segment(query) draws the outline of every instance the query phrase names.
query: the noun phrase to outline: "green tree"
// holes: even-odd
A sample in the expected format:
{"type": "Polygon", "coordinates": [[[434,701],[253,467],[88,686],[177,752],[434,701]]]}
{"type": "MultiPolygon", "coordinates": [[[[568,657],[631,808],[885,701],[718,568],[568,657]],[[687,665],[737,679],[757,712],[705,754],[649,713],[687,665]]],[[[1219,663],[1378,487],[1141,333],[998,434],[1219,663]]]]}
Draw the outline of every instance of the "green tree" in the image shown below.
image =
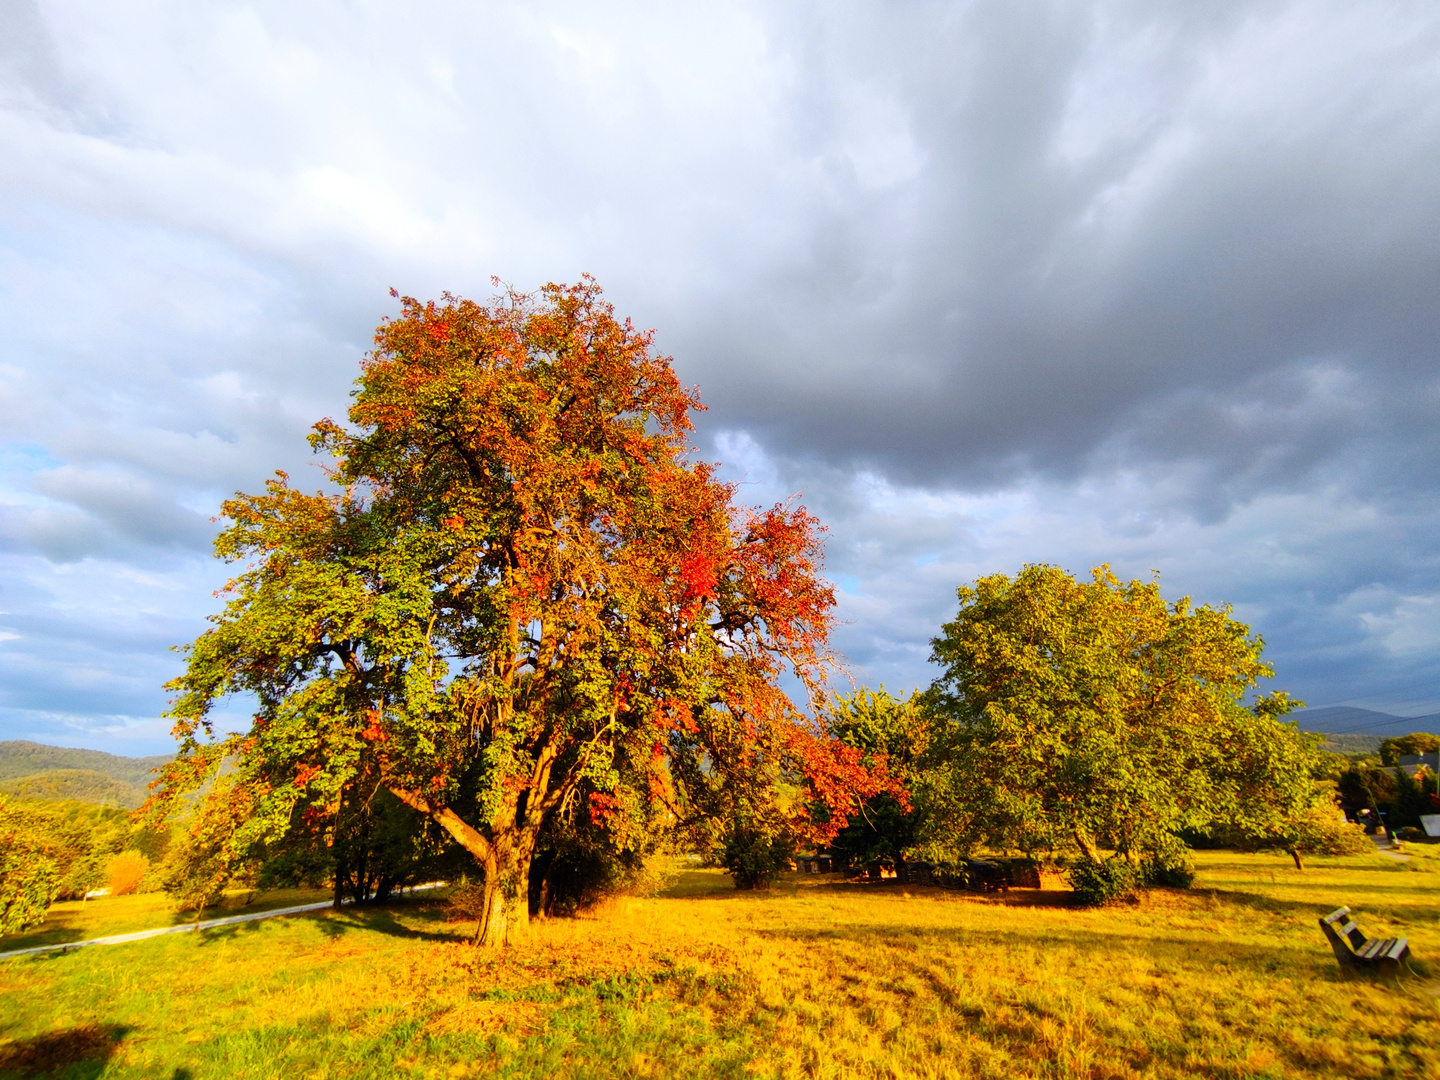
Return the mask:
{"type": "Polygon", "coordinates": [[[1435,790],[1434,777],[1427,771],[1422,771],[1413,777],[1403,769],[1397,768],[1394,774],[1395,794],[1388,804],[1381,807],[1387,812],[1387,821],[1394,831],[1405,827],[1420,828],[1420,816],[1436,812],[1436,801],[1431,793],[1435,790]]]}
{"type": "Polygon", "coordinates": [[[1173,847],[1176,832],[1250,814],[1259,820],[1256,798],[1274,799],[1267,784],[1293,768],[1305,774],[1306,744],[1281,717],[1289,700],[1282,695],[1264,697],[1250,710],[1242,700],[1270,670],[1259,658],[1263,643],[1225,609],[1192,606],[1188,597],[1167,605],[1156,582],[1121,582],[1104,566],[1083,583],[1051,565],[1026,565],[1017,576],[991,575],[958,590],[959,613],[933,642],[933,658],[944,670],[929,692],[936,723],[935,826],[959,853],[981,844],[1033,853],[1074,850],[1096,865],[1105,847],[1129,857],[1160,857],[1173,847]]]}
{"type": "Polygon", "coordinates": [[[168,839],[165,830],[157,831],[136,825],[125,810],[73,801],[27,800],[20,798],[7,798],[8,816],[14,831],[41,850],[54,865],[58,878],[57,898],[81,898],[87,891],[106,885],[109,861],[124,850],[134,849],[151,858],[163,852],[168,839]]]}
{"type": "MultiPolygon", "coordinates": [[[[240,868],[258,869],[264,854],[264,835],[254,836],[250,844],[242,847],[236,841],[256,819],[264,786],[233,772],[206,776],[200,771],[211,764],[205,753],[208,747],[195,755],[190,778],[196,787],[205,786],[193,806],[180,801],[182,777],[170,772],[170,785],[162,794],[168,801],[164,804],[182,836],[171,846],[161,870],[162,885],[183,910],[194,910],[198,916],[217,899],[240,868]]],[[[276,841],[286,834],[278,830],[274,835],[276,841]]]]}
{"type": "Polygon", "coordinates": [[[43,839],[37,836],[32,822],[16,810],[12,802],[0,795],[0,934],[14,933],[42,921],[61,888],[61,875],[55,861],[47,851],[43,839]]]}
{"type": "Polygon", "coordinates": [[[830,730],[843,742],[859,751],[863,764],[880,765],[904,787],[904,792],[882,792],[868,799],[830,843],[831,849],[855,865],[896,864],[920,839],[924,813],[918,802],[925,793],[924,759],[929,745],[930,718],[920,693],[898,700],[881,687],[873,692],[863,686],[850,695],[837,697],[831,711],[830,730]]]}
{"type": "Polygon", "coordinates": [[[1388,738],[1381,741],[1379,750],[1382,766],[1398,766],[1402,756],[1416,756],[1435,753],[1440,747],[1440,737],[1429,733],[1412,733],[1407,735],[1388,738]]]}
{"type": "Polygon", "coordinates": [[[373,778],[361,777],[347,787],[342,801],[333,814],[316,815],[299,809],[285,836],[256,852],[256,886],[266,888],[332,885],[337,909],[343,902],[383,903],[398,889],[428,881],[451,879],[471,867],[469,857],[434,823],[400,801],[373,778]]]}
{"type": "Polygon", "coordinates": [[[788,831],[771,829],[743,818],[737,818],[723,834],[721,846],[721,864],[732,877],[738,889],[749,890],[768,888],[789,864],[794,848],[794,838],[788,831]]]}
{"type": "MultiPolygon", "coordinates": [[[[1241,850],[1280,849],[1289,854],[1298,870],[1304,870],[1303,854],[1354,854],[1371,846],[1356,827],[1347,825],[1337,802],[1336,784],[1327,778],[1332,770],[1328,755],[1319,749],[1324,736],[1299,733],[1290,723],[1258,723],[1247,730],[1247,738],[1232,747],[1220,769],[1218,790],[1229,793],[1229,803],[1211,830],[1241,850]]],[[[1262,721],[1268,719],[1277,721],[1302,704],[1280,692],[1260,699],[1254,710],[1262,721]]]]}
{"type": "Polygon", "coordinates": [[[636,799],[669,805],[677,819],[716,812],[737,799],[763,805],[776,777],[797,775],[827,812],[825,821],[791,823],[820,830],[842,828],[852,804],[884,783],[857,766],[854,751],[828,739],[780,688],[783,676],[817,700],[823,693],[833,592],[819,576],[818,523],[800,507],[746,510],[709,466],[688,457],[689,410],[698,404],[645,334],[618,319],[589,281],[503,297],[488,307],[447,295],[440,304],[403,299],[401,316],[380,326],[345,425],[322,420],[311,441],[334,461],[335,492],[305,495],[280,477],[262,494],[227,501],[217,552],[246,566],[229,587],[227,608],[191,647],[172,710],[182,742],[155,808],[161,814],[233,762],[231,796],[246,812],[238,819],[221,807],[202,817],[194,880],[202,884],[306,815],[336,815],[360,779],[371,777],[470,851],[485,876],[481,941],[501,945],[528,919],[531,862],[547,820],[579,809],[603,825],[636,799]],[[208,716],[216,701],[234,692],[253,696],[258,707],[248,731],[211,739],[208,716]]]}

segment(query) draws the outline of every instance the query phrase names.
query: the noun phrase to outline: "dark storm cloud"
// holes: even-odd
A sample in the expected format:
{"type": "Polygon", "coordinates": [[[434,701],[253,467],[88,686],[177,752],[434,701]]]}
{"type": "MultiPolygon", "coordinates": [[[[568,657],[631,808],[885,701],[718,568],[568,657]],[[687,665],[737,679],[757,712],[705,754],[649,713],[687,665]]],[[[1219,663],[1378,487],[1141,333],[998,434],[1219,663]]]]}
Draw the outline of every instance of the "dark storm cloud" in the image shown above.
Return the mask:
{"type": "Polygon", "coordinates": [[[851,162],[829,162],[837,183],[854,189],[813,222],[803,260],[772,267],[733,307],[759,315],[740,332],[713,322],[694,335],[696,352],[729,354],[740,368],[708,392],[727,419],[763,432],[776,449],[872,464],[903,480],[945,485],[1004,484],[1032,472],[1074,478],[1119,452],[1132,461],[1194,459],[1208,463],[1195,499],[1202,504],[1270,485],[1292,486],[1361,443],[1406,466],[1401,482],[1431,483],[1433,456],[1402,452],[1418,438],[1433,450],[1433,404],[1440,306],[1433,301],[1440,274],[1440,136],[1434,56],[1440,48],[1440,23],[1421,8],[1257,5],[1141,6],[1022,5],[904,8],[840,37],[817,19],[799,80],[818,103],[794,115],[796,129],[812,129],[817,155],[844,143],[846,117],[834,113],[849,87],[897,105],[890,121],[922,166],[877,191],[865,191],[851,162]]]}

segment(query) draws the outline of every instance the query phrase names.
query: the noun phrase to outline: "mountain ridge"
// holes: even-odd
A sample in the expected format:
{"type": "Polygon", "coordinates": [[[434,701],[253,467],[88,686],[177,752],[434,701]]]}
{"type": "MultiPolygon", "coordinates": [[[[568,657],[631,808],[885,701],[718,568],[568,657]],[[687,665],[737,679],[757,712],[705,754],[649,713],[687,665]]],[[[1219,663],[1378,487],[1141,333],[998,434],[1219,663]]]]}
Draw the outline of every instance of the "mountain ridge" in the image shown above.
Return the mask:
{"type": "Polygon", "coordinates": [[[1301,730],[1329,735],[1362,735],[1382,738],[1420,732],[1440,732],[1440,714],[1430,714],[1414,717],[1406,717],[1353,706],[1329,706],[1319,708],[1298,710],[1289,717],[1298,722],[1301,730]]]}

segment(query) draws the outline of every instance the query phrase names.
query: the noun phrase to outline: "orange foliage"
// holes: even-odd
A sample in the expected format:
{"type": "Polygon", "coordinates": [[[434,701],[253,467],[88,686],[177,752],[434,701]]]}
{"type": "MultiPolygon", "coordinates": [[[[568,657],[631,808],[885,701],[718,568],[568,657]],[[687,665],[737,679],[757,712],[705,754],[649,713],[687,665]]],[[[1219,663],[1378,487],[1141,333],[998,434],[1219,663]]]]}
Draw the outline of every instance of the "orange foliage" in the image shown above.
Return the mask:
{"type": "Polygon", "coordinates": [[[149,862],[143,854],[135,851],[125,851],[116,856],[110,861],[107,872],[108,884],[111,895],[116,896],[132,894],[136,892],[149,868],[149,862]]]}

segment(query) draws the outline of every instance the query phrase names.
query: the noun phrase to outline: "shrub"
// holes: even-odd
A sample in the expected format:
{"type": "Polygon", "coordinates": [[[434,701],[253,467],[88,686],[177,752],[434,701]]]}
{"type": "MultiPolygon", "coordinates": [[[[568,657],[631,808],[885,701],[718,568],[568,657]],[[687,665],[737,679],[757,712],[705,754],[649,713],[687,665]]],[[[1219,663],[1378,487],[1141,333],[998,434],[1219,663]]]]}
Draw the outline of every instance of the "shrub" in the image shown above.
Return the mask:
{"type": "Polygon", "coordinates": [[[149,861],[137,851],[127,850],[110,860],[107,871],[107,881],[112,896],[128,895],[137,892],[149,868],[149,861]]]}
{"type": "Polygon", "coordinates": [[[1166,836],[1161,838],[1157,847],[1145,855],[1140,866],[1141,885],[1145,887],[1190,888],[1194,879],[1194,870],[1189,848],[1179,837],[1166,836]]]}
{"type": "Polygon", "coordinates": [[[793,848],[790,838],[783,834],[768,834],[747,826],[737,826],[726,835],[723,848],[723,864],[739,889],[768,888],[782,870],[787,869],[793,848]]]}
{"type": "Polygon", "coordinates": [[[673,886],[678,879],[679,870],[676,857],[671,851],[661,850],[646,857],[632,873],[626,892],[635,896],[653,896],[673,886]]]}
{"type": "Polygon", "coordinates": [[[0,934],[16,933],[43,920],[59,889],[59,875],[55,862],[37,847],[11,836],[1,838],[0,849],[0,934]]]}
{"type": "Polygon", "coordinates": [[[1192,885],[1195,876],[1193,866],[1187,858],[1176,858],[1157,853],[1148,857],[1142,862],[1140,874],[1144,886],[1186,889],[1192,885]]]}
{"type": "Polygon", "coordinates": [[[1399,830],[1398,835],[1400,839],[1408,841],[1420,841],[1426,839],[1426,834],[1422,829],[1411,826],[1407,826],[1399,830]]]}
{"type": "Polygon", "coordinates": [[[446,922],[477,922],[483,913],[484,905],[484,886],[482,881],[463,881],[455,887],[445,904],[444,915],[446,922]]]}
{"type": "Polygon", "coordinates": [[[1326,822],[1304,849],[1311,853],[1330,856],[1340,856],[1364,854],[1374,850],[1374,843],[1365,833],[1361,825],[1335,819],[1326,822]]]}
{"type": "Polygon", "coordinates": [[[1067,872],[1072,889],[1082,906],[1100,906],[1133,896],[1143,883],[1139,870],[1124,858],[1118,855],[1102,862],[1083,860],[1067,872]]]}

